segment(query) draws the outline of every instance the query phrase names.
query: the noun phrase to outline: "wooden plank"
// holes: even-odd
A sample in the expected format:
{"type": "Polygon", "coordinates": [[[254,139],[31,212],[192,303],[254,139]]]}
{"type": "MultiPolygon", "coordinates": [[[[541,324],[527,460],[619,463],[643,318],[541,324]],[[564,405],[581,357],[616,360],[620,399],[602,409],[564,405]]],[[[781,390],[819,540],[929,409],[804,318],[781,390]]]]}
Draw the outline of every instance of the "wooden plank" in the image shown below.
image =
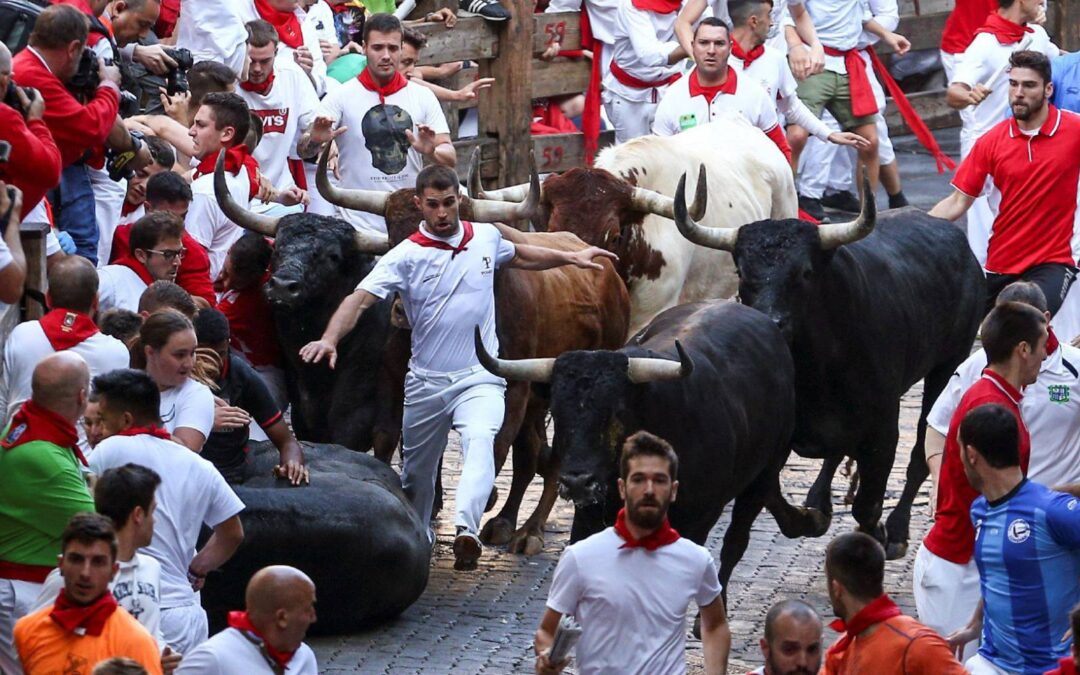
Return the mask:
{"type": "MultiPolygon", "coordinates": [[[[533,155],[535,159],[538,172],[542,174],[566,171],[572,168],[584,166],[584,136],[580,133],[539,135],[532,137],[533,155]]],[[[599,146],[603,148],[614,143],[614,131],[606,131],[601,133],[599,146]]]]}
{"type": "MultiPolygon", "coordinates": [[[[925,14],[917,16],[902,16],[896,32],[905,37],[912,43],[912,50],[935,49],[939,48],[943,27],[950,12],[939,12],[931,14],[925,14]]],[[[880,42],[875,48],[879,55],[890,54],[894,50],[880,42]]]]}
{"type": "Polygon", "coordinates": [[[586,59],[560,59],[551,62],[536,60],[533,64],[532,87],[531,86],[532,98],[545,98],[565,94],[574,94],[583,92],[587,89],[591,70],[591,63],[586,59]]]}
{"type": "Polygon", "coordinates": [[[950,12],[955,6],[955,0],[899,0],[899,13],[900,17],[931,14],[941,12],[950,12]]]}
{"type": "Polygon", "coordinates": [[[429,41],[418,59],[418,65],[434,65],[455,61],[491,59],[499,54],[499,32],[491,23],[477,17],[460,18],[454,29],[447,29],[442,23],[423,23],[412,26],[425,35],[429,41]]]}
{"type": "MultiPolygon", "coordinates": [[[[45,236],[48,225],[44,223],[25,223],[20,224],[20,239],[23,247],[27,265],[27,271],[25,289],[38,291],[44,294],[48,291],[46,261],[46,243],[45,236]]],[[[44,315],[44,309],[39,302],[28,300],[25,305],[23,314],[25,320],[38,320],[44,315]]]]}
{"type": "Polygon", "coordinates": [[[580,18],[580,12],[554,12],[534,15],[534,30],[533,53],[539,54],[545,51],[557,37],[563,50],[575,50],[581,48],[580,18]]]}
{"type": "Polygon", "coordinates": [[[1080,50],[1080,0],[1058,0],[1046,11],[1054,24],[1056,41],[1061,48],[1069,52],[1080,50]]]}
{"type": "MultiPolygon", "coordinates": [[[[945,103],[944,90],[922,92],[908,95],[908,99],[915,110],[930,129],[937,129],[955,127],[960,125],[959,113],[951,108],[945,103]]],[[[910,134],[911,130],[903,121],[893,99],[888,98],[886,108],[886,120],[889,130],[890,136],[910,134]]]]}

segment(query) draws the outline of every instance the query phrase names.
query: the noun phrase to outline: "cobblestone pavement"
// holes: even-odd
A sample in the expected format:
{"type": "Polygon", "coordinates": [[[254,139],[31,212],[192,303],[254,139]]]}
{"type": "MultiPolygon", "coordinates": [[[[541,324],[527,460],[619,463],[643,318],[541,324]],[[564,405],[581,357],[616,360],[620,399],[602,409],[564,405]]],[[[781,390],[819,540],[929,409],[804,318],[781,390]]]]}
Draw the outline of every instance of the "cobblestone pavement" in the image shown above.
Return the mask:
{"type": "MultiPolygon", "coordinates": [[[[543,610],[550,581],[560,553],[567,543],[574,507],[560,499],[547,526],[546,545],[544,552],[531,558],[486,548],[478,572],[460,573],[452,570],[452,517],[441,519],[428,587],[423,596],[396,620],[360,634],[311,639],[323,673],[532,673],[531,639],[543,610]]],[[[825,544],[837,534],[853,530],[856,525],[843,499],[849,482],[838,473],[833,489],[834,517],[828,535],[815,539],[790,540],[781,535],[773,519],[765,512],[755,521],[750,544],[729,585],[728,600],[733,643],[730,673],[744,673],[762,663],[758,644],[767,608],[780,598],[800,597],[818,609],[827,622],[832,617],[822,571],[825,544]]],[[[944,179],[933,175],[932,164],[924,154],[915,155],[911,139],[898,139],[897,149],[905,179],[905,190],[913,204],[927,209],[948,190],[944,179]]],[[[886,589],[907,613],[915,612],[910,581],[917,544],[928,528],[925,486],[915,503],[911,531],[911,545],[906,558],[886,564],[886,589]]],[[[900,421],[900,442],[885,501],[886,515],[899,496],[918,417],[921,384],[904,398],[900,421]]],[[[821,463],[792,456],[781,478],[789,500],[801,503],[821,463]]],[[[446,455],[447,504],[451,504],[459,470],[457,444],[454,438],[446,455]]],[[[711,534],[707,545],[719,561],[720,543],[729,518],[726,512],[711,534]]],[[[691,672],[701,672],[701,644],[688,637],[687,654],[691,672]]],[[[537,478],[527,494],[521,518],[528,517],[541,491],[537,478]]],[[[956,131],[938,134],[946,151],[956,156],[956,131]]],[[[510,462],[496,481],[505,497],[510,484],[510,462]]],[[[831,643],[836,634],[826,629],[826,641],[831,643]]]]}

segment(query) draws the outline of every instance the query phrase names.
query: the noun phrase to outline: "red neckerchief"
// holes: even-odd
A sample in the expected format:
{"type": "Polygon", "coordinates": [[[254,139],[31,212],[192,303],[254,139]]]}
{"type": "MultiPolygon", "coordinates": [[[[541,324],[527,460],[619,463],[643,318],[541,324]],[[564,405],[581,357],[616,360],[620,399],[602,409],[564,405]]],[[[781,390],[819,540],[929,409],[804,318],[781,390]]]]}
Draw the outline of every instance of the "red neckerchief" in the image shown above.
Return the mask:
{"type": "Polygon", "coordinates": [[[728,65],[727,78],[723,84],[709,87],[701,85],[698,76],[698,71],[696,68],[691,74],[689,80],[689,91],[692,98],[698,96],[704,96],[707,102],[711,104],[717,94],[727,94],[732,95],[736,93],[737,85],[737,75],[732,67],[728,65]]]}
{"type": "Polygon", "coordinates": [[[263,648],[268,656],[284,670],[296,651],[290,652],[285,652],[275,649],[252,624],[246,611],[233,611],[228,613],[228,625],[231,627],[241,631],[249,632],[261,640],[263,648]]]}
{"type": "Polygon", "coordinates": [[[127,267],[137,274],[140,279],[148,286],[152,284],[155,280],[150,273],[144,264],[137,259],[131,251],[127,249],[113,261],[113,264],[127,267]]]}
{"type": "Polygon", "coordinates": [[[648,551],[654,551],[658,548],[674,543],[680,538],[679,533],[670,526],[669,520],[665,517],[659,528],[653,532],[640,539],[635,539],[626,525],[626,510],[624,506],[618,513],[614,527],[616,534],[626,542],[619,549],[643,547],[648,551]]]}
{"type": "Polygon", "coordinates": [[[291,48],[296,49],[303,45],[303,39],[301,25],[295,13],[291,11],[280,11],[270,6],[268,0],[254,0],[254,6],[261,18],[272,24],[276,29],[281,42],[291,48]]]}
{"type": "MultiPolygon", "coordinates": [[[[242,166],[247,169],[249,184],[249,195],[253,200],[259,190],[258,177],[258,163],[245,144],[239,144],[226,149],[225,154],[224,170],[236,176],[242,166]]],[[[218,153],[209,153],[197,165],[193,178],[197,179],[204,175],[212,175],[214,172],[218,153]]]]}
{"type": "Polygon", "coordinates": [[[445,250],[452,251],[451,259],[461,252],[467,250],[467,245],[474,235],[472,224],[467,221],[461,221],[463,231],[463,235],[460,243],[456,247],[443,241],[434,239],[427,236],[419,229],[408,238],[412,242],[422,247],[435,248],[441,250],[445,250]]]}
{"type": "Polygon", "coordinates": [[[1017,24],[1004,18],[995,12],[989,15],[983,25],[975,31],[976,35],[982,33],[992,33],[1001,45],[1012,45],[1020,42],[1025,34],[1035,32],[1032,28],[1026,25],[1017,24]]]}
{"type": "Polygon", "coordinates": [[[265,81],[260,84],[256,84],[249,81],[242,81],[239,85],[242,90],[258,94],[262,96],[266,96],[272,87],[274,81],[275,75],[274,71],[272,69],[265,81]]]}
{"type": "Polygon", "coordinates": [[[61,590],[50,613],[50,618],[67,632],[82,635],[101,636],[108,618],[118,609],[118,604],[111,592],[107,591],[94,602],[86,606],[77,605],[69,599],[65,590],[61,590]]]}
{"type": "Polygon", "coordinates": [[[898,606],[892,601],[887,594],[883,594],[867,605],[848,622],[838,618],[829,625],[834,631],[845,634],[829,649],[830,653],[840,653],[846,650],[855,637],[870,627],[902,613],[898,606]]]}
{"type": "Polygon", "coordinates": [[[681,0],[632,0],[633,6],[637,9],[662,14],[670,14],[679,10],[681,6],[681,0]]]}
{"type": "Polygon", "coordinates": [[[24,402],[11,420],[7,435],[0,443],[0,447],[10,450],[20,445],[35,441],[44,441],[62,447],[69,448],[84,466],[89,466],[78,445],[78,434],[74,425],[55,412],[38,405],[32,399],[24,402]]]}
{"type": "Polygon", "coordinates": [[[39,321],[41,327],[52,348],[56,351],[69,349],[98,333],[98,328],[87,315],[65,309],[59,308],[46,313],[39,321]]]}
{"type": "Polygon", "coordinates": [[[1052,328],[1048,326],[1048,336],[1046,344],[1046,352],[1048,356],[1053,354],[1059,347],[1060,343],[1052,328]]]}
{"type": "Polygon", "coordinates": [[[1061,659],[1058,661],[1058,668],[1052,670],[1047,672],[1046,675],[1077,675],[1077,671],[1074,659],[1072,655],[1061,659]]]}
{"type": "Polygon", "coordinates": [[[172,440],[172,436],[167,430],[160,426],[154,425],[148,425],[146,426],[138,426],[132,427],[116,433],[119,436],[125,436],[148,435],[165,440],[172,440]]]}
{"type": "Polygon", "coordinates": [[[125,199],[122,205],[121,213],[121,217],[124,217],[138,210],[140,205],[133,205],[125,199]]]}
{"type": "Polygon", "coordinates": [[[744,69],[749,68],[753,62],[762,56],[765,50],[764,44],[761,44],[745,52],[737,40],[731,40],[731,54],[736,57],[742,60],[744,65],[744,69]]]}
{"type": "Polygon", "coordinates": [[[384,86],[379,85],[372,76],[369,69],[365,67],[361,72],[358,79],[362,86],[366,89],[377,93],[381,104],[385,104],[385,98],[403,89],[407,86],[408,82],[404,76],[400,73],[396,72],[390,82],[384,86]]]}

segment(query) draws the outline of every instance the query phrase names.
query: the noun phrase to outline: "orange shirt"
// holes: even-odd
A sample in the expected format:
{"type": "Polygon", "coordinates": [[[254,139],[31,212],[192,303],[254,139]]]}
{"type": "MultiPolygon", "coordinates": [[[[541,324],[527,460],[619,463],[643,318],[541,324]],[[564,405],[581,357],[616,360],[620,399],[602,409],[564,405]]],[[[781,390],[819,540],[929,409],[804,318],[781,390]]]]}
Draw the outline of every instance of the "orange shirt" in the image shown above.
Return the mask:
{"type": "Polygon", "coordinates": [[[64,630],[49,617],[54,606],[49,605],[19,620],[14,628],[14,641],[26,675],[89,675],[98,663],[113,657],[124,656],[139,662],[152,675],[162,675],[160,651],[155,640],[139,622],[122,608],[118,608],[105,623],[105,627],[100,636],[77,635],[64,630]]]}
{"type": "Polygon", "coordinates": [[[843,653],[835,652],[835,644],[827,653],[820,675],[851,675],[872,673],[876,675],[963,675],[967,672],[953,656],[946,641],[934,631],[908,616],[900,615],[879,623],[869,635],[856,637],[843,653]]]}

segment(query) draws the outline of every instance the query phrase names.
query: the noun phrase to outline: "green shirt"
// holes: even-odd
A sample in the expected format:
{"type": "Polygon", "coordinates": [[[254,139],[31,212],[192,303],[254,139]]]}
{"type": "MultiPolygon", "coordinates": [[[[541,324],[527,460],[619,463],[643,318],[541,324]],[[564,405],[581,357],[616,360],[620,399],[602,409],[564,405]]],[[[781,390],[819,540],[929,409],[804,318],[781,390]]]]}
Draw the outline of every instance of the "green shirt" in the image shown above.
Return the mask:
{"type": "Polygon", "coordinates": [[[0,560],[31,565],[55,566],[61,550],[61,536],[70,518],[77,513],[95,511],[95,505],[84,480],[79,463],[72,450],[44,441],[33,441],[9,449],[0,449],[0,560]]]}

